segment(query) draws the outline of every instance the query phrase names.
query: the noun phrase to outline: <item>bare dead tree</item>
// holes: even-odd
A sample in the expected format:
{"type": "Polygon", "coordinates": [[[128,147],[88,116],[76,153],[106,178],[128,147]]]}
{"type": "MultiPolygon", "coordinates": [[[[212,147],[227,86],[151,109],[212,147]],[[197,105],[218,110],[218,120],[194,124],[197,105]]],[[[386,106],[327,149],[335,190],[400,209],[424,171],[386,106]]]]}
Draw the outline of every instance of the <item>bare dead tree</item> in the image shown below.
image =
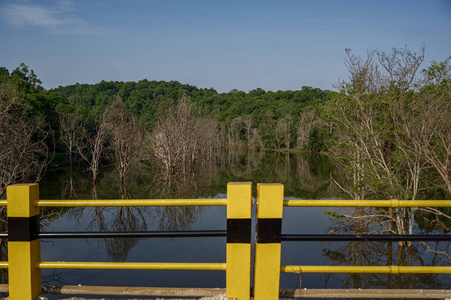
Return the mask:
{"type": "Polygon", "coordinates": [[[318,114],[315,108],[311,107],[307,107],[302,109],[300,117],[299,122],[296,129],[297,133],[297,145],[302,148],[306,146],[309,140],[309,137],[311,133],[317,125],[318,121],[318,114]]]}
{"type": "Polygon", "coordinates": [[[285,148],[290,149],[291,143],[291,131],[292,117],[291,115],[287,115],[277,121],[275,131],[276,135],[276,139],[278,143],[278,145],[279,149],[282,145],[282,140],[285,147],[285,148]]]}
{"type": "Polygon", "coordinates": [[[144,141],[145,131],[140,125],[134,116],[127,109],[122,99],[116,94],[111,100],[105,110],[103,117],[105,130],[112,150],[114,154],[116,164],[116,168],[119,174],[121,189],[126,188],[126,177],[132,163],[137,161],[139,152],[144,141]]]}
{"type": "Polygon", "coordinates": [[[106,126],[104,122],[101,122],[100,125],[95,125],[96,130],[91,135],[86,128],[83,128],[82,133],[82,139],[77,139],[75,144],[79,154],[88,164],[92,175],[92,180],[95,187],[95,183],[96,185],[100,165],[100,161],[104,153],[104,147],[106,136],[106,126]]]}
{"type": "Polygon", "coordinates": [[[211,119],[203,118],[196,113],[194,108],[186,95],[182,95],[177,105],[172,105],[160,111],[159,116],[159,121],[153,130],[150,143],[152,152],[157,161],[170,173],[180,170],[185,172],[187,167],[192,167],[199,158],[204,158],[212,155],[214,150],[219,146],[218,123],[211,119]]]}
{"type": "Polygon", "coordinates": [[[387,87],[397,87],[404,91],[412,87],[416,83],[418,70],[424,59],[425,51],[425,47],[423,46],[418,54],[406,48],[398,49],[400,48],[393,48],[391,52],[377,51],[377,55],[380,65],[386,70],[385,75],[380,77],[386,81],[381,84],[387,87]]]}
{"type": "Polygon", "coordinates": [[[66,145],[69,157],[70,166],[72,169],[72,153],[74,152],[75,144],[78,142],[75,140],[80,139],[80,134],[82,130],[82,126],[81,122],[76,114],[72,112],[66,110],[62,110],[58,112],[59,114],[60,126],[61,138],[64,144],[66,145]]]}
{"type": "Polygon", "coordinates": [[[38,182],[43,175],[50,160],[50,152],[46,142],[47,137],[52,133],[47,127],[44,118],[40,116],[35,117],[31,117],[26,116],[26,106],[20,100],[14,89],[2,83],[0,86],[0,198],[4,198],[7,186],[15,183],[29,181],[38,182]]]}
{"type": "Polygon", "coordinates": [[[254,124],[254,120],[252,115],[246,115],[243,119],[244,124],[245,124],[247,136],[247,140],[248,146],[250,143],[251,131],[252,127],[254,124]]]}

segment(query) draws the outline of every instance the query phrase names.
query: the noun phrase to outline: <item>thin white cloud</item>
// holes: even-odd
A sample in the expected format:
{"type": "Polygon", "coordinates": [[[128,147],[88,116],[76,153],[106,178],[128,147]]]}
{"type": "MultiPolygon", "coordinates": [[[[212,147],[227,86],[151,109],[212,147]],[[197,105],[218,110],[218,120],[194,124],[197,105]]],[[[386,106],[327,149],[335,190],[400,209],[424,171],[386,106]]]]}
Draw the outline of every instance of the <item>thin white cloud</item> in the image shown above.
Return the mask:
{"type": "Polygon", "coordinates": [[[0,18],[13,27],[19,29],[39,28],[53,34],[96,34],[104,32],[106,29],[102,28],[80,18],[73,16],[76,12],[74,7],[71,2],[67,0],[57,1],[51,6],[35,5],[27,3],[19,4],[13,3],[4,5],[1,10],[0,14],[0,18]]]}

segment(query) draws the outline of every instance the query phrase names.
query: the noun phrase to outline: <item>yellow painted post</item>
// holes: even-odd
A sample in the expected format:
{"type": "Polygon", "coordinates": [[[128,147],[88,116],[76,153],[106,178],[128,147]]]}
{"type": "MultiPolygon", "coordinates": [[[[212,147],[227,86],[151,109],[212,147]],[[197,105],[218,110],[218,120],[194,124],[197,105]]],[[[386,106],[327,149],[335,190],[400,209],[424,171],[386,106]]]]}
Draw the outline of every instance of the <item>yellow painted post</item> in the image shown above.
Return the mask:
{"type": "Polygon", "coordinates": [[[284,186],[281,184],[257,184],[257,217],[254,268],[254,299],[258,300],[265,299],[278,299],[279,295],[280,267],[281,255],[281,234],[283,207],[283,202],[284,186]]]}
{"type": "Polygon", "coordinates": [[[39,200],[39,189],[38,184],[17,184],[7,187],[7,205],[8,227],[8,233],[9,295],[9,300],[22,300],[35,299],[41,294],[41,272],[38,266],[40,259],[40,240],[36,237],[39,230],[39,207],[35,206],[35,201],[39,200]]]}
{"type": "Polygon", "coordinates": [[[227,188],[227,236],[226,281],[226,293],[228,298],[248,300],[250,296],[251,257],[251,219],[252,197],[252,182],[244,183],[228,183],[227,188]]]}

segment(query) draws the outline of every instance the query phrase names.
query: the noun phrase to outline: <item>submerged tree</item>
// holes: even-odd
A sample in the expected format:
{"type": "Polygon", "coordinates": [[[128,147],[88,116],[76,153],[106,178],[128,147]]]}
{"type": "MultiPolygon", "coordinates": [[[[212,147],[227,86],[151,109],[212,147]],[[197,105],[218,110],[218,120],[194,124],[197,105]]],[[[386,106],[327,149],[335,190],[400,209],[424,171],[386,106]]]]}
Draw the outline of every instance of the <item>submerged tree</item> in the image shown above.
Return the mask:
{"type": "MultiPolygon", "coordinates": [[[[145,131],[141,126],[132,113],[128,111],[124,103],[120,97],[116,94],[111,100],[105,110],[103,117],[103,126],[102,130],[106,130],[106,134],[112,151],[114,155],[117,170],[119,174],[121,189],[125,188],[126,184],[126,177],[132,163],[136,162],[139,157],[139,152],[144,141],[145,135],[145,131]]],[[[93,144],[100,149],[100,140],[93,144]]]]}
{"type": "Polygon", "coordinates": [[[176,105],[172,105],[160,111],[159,120],[152,133],[150,145],[153,154],[156,159],[169,174],[179,170],[185,171],[187,167],[193,167],[195,162],[202,158],[208,160],[214,158],[214,151],[218,147],[219,141],[217,126],[217,122],[211,119],[202,117],[198,115],[186,94],[183,94],[176,105]]]}
{"type": "Polygon", "coordinates": [[[297,144],[300,148],[304,148],[308,145],[310,135],[314,129],[318,126],[318,113],[316,109],[312,107],[307,107],[302,109],[300,117],[299,122],[296,129],[297,133],[297,144]]]}
{"type": "Polygon", "coordinates": [[[96,184],[100,166],[100,161],[104,153],[105,146],[106,132],[106,126],[104,122],[101,122],[100,125],[94,122],[94,129],[91,134],[86,128],[83,128],[82,133],[82,139],[77,140],[76,145],[79,155],[88,163],[92,176],[92,180],[95,188],[95,184],[96,184]]]}

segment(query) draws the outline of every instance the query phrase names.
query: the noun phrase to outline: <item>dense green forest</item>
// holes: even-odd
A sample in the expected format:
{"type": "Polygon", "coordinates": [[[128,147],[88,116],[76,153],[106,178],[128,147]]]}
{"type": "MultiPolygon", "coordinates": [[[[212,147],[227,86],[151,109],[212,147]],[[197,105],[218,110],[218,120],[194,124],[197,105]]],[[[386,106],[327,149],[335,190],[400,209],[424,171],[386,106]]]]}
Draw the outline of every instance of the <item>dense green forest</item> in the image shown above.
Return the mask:
{"type": "Polygon", "coordinates": [[[279,91],[275,92],[258,89],[247,92],[233,90],[227,93],[219,93],[213,89],[202,89],[175,81],[168,82],[162,81],[149,81],[145,79],[138,82],[109,82],[103,81],[96,84],[78,84],[56,88],[51,91],[59,94],[82,115],[91,114],[100,116],[113,96],[118,95],[122,98],[127,108],[131,112],[150,130],[154,127],[157,121],[158,110],[175,102],[184,95],[188,96],[200,114],[216,120],[223,136],[223,143],[232,146],[241,146],[253,143],[258,147],[269,148],[291,148],[299,146],[301,148],[307,145],[305,138],[298,139],[298,131],[304,135],[303,129],[298,126],[302,115],[305,110],[313,123],[316,116],[314,112],[316,107],[322,106],[328,99],[331,92],[309,87],[304,87],[297,91],[279,91]]]}
{"type": "Polygon", "coordinates": [[[21,65],[10,73],[3,66],[0,70],[0,83],[16,88],[29,108],[30,113],[37,115],[45,115],[54,133],[58,135],[59,129],[58,112],[69,111],[76,112],[81,120],[90,120],[100,118],[109,102],[115,95],[119,95],[127,107],[147,129],[151,130],[157,122],[157,112],[164,107],[177,102],[184,95],[188,96],[190,100],[196,107],[196,111],[202,115],[210,117],[217,121],[223,132],[226,144],[236,146],[248,145],[252,131],[258,136],[259,147],[280,149],[285,148],[305,147],[308,141],[305,137],[304,128],[299,128],[299,124],[302,114],[306,115],[303,119],[316,120],[316,109],[328,101],[331,92],[305,86],[297,91],[266,91],[259,88],[248,92],[233,90],[227,93],[219,93],[213,89],[202,89],[175,81],[170,82],[142,80],[138,82],[109,82],[103,81],[96,84],[76,84],[48,90],[43,89],[39,80],[33,70],[29,69],[25,64],[21,65]]]}

